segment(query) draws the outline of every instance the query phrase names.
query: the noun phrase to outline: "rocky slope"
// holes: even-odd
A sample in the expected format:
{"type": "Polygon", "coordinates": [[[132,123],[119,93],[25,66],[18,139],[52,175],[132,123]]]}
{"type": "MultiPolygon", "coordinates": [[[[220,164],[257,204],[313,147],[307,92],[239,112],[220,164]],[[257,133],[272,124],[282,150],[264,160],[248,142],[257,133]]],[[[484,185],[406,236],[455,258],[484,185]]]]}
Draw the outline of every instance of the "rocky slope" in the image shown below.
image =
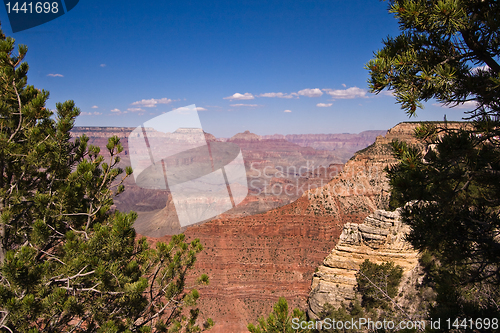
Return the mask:
{"type": "MultiPolygon", "coordinates": [[[[269,313],[274,302],[281,296],[285,296],[291,305],[306,308],[312,278],[316,269],[336,245],[345,223],[360,224],[370,214],[376,210],[385,208],[388,202],[389,188],[384,171],[385,166],[395,163],[389,143],[394,138],[406,138],[411,140],[411,133],[416,124],[402,123],[389,130],[385,137],[379,136],[372,145],[358,152],[345,165],[342,173],[321,175],[322,179],[334,176],[321,188],[303,186],[298,199],[292,203],[261,214],[233,218],[229,216],[218,218],[200,225],[188,227],[185,233],[188,239],[199,238],[205,249],[198,257],[194,274],[207,273],[211,280],[210,286],[200,288],[200,301],[201,317],[211,317],[217,322],[212,332],[245,332],[247,323],[256,322],[257,318],[269,313]]],[[[307,154],[296,155],[298,146],[284,140],[277,140],[283,156],[261,146],[253,158],[262,160],[261,166],[254,165],[257,171],[268,171],[277,188],[285,186],[286,177],[278,177],[283,170],[290,176],[293,172],[293,168],[279,170],[279,165],[296,165],[290,162],[307,154]]],[[[242,150],[264,140],[257,140],[249,132],[233,139],[242,143],[242,150]]],[[[317,175],[324,169],[309,168],[295,174],[304,175],[303,179],[317,175]]],[[[158,214],[155,218],[160,221],[170,216],[158,214]]],[[[247,200],[259,201],[250,195],[247,200]]],[[[267,185],[260,189],[271,188],[267,185]]]]}
{"type": "MultiPolygon", "coordinates": [[[[249,190],[249,196],[235,208],[225,214],[227,216],[245,216],[268,211],[274,208],[282,206],[294,201],[302,195],[307,189],[321,187],[342,170],[343,165],[339,164],[340,160],[332,152],[319,150],[309,147],[301,147],[285,140],[264,139],[247,131],[222,141],[234,143],[240,147],[245,161],[249,190]]],[[[139,215],[135,228],[142,234],[154,237],[160,237],[167,234],[174,234],[182,231],[176,216],[175,210],[171,202],[170,190],[147,189],[137,186],[132,176],[125,180],[126,191],[115,199],[116,208],[122,211],[136,211],[139,215]]],[[[124,150],[120,155],[122,160],[120,164],[122,168],[130,164],[130,149],[127,138],[135,128],[93,127],[76,127],[72,132],[73,136],[88,135],[90,144],[101,147],[101,155],[110,156],[105,146],[109,137],[116,135],[121,139],[124,150]]],[[[199,133],[193,133],[192,129],[179,129],[173,134],[165,134],[148,131],[149,144],[158,147],[166,145],[154,145],[155,140],[172,141],[172,146],[177,147],[180,136],[183,143],[189,142],[189,137],[195,135],[199,137],[199,133]]],[[[211,147],[218,140],[212,135],[205,132],[205,138],[211,147]]]]}
{"type": "Polygon", "coordinates": [[[283,139],[303,147],[311,147],[318,150],[325,150],[332,151],[345,162],[357,151],[358,151],[373,143],[376,137],[387,134],[385,130],[370,130],[368,131],[364,131],[357,134],[344,133],[340,134],[302,134],[282,135],[278,134],[262,136],[263,139],[283,139]]]}
{"type": "Polygon", "coordinates": [[[342,301],[346,306],[355,299],[355,288],[357,284],[355,275],[360,266],[366,259],[378,264],[391,261],[403,268],[405,279],[418,265],[418,254],[405,239],[405,235],[409,232],[409,227],[403,224],[400,220],[398,211],[393,212],[378,210],[366,218],[363,224],[345,223],[339,240],[333,251],[324,259],[323,263],[313,275],[311,290],[308,302],[308,315],[313,318],[318,316],[322,310],[324,305],[328,303],[336,308],[340,306],[342,301]]]}
{"type": "MultiPolygon", "coordinates": [[[[259,136],[248,131],[237,134],[229,139],[216,139],[212,134],[204,133],[208,142],[221,141],[235,142],[241,148],[245,162],[250,193],[249,198],[229,213],[235,216],[244,216],[268,211],[295,201],[308,189],[318,188],[323,186],[340,172],[347,157],[351,156],[354,151],[365,147],[372,143],[376,135],[386,131],[367,131],[356,134],[320,134],[259,136]]],[[[122,211],[134,210],[145,217],[139,219],[145,221],[153,216],[159,217],[169,213],[162,211],[169,208],[169,190],[147,189],[137,187],[132,176],[125,181],[126,191],[115,200],[116,207],[122,211]]],[[[101,147],[101,154],[107,157],[108,153],[105,146],[110,136],[117,135],[125,149],[121,155],[122,167],[130,165],[130,152],[127,139],[134,128],[108,127],[75,127],[71,133],[75,136],[80,136],[84,134],[89,137],[89,144],[101,147]]],[[[172,221],[166,233],[174,233],[179,232],[176,222],[172,221]]],[[[190,133],[179,133],[188,136],[190,133]]]]}
{"type": "MultiPolygon", "coordinates": [[[[397,296],[396,301],[415,314],[420,311],[417,307],[422,297],[422,289],[419,294],[414,287],[420,284],[422,276],[421,268],[418,264],[418,254],[405,240],[405,236],[409,231],[408,226],[401,223],[398,211],[390,212],[383,210],[376,210],[360,224],[352,223],[345,223],[339,240],[332,252],[326,257],[313,276],[308,304],[308,313],[312,318],[317,317],[327,303],[338,308],[343,301],[346,306],[355,298],[356,279],[355,275],[361,263],[366,259],[378,264],[389,261],[401,266],[404,271],[403,281],[406,289],[402,296],[397,296]]],[[[379,168],[390,165],[396,161],[392,157],[382,160],[382,154],[376,152],[386,149],[393,140],[405,141],[420,148],[425,151],[427,147],[413,136],[414,130],[421,123],[415,122],[401,123],[390,129],[384,137],[379,136],[373,145],[356,153],[355,157],[349,161],[340,177],[348,170],[349,163],[361,158],[371,159],[375,155],[379,156],[379,168]]],[[[450,129],[457,129],[467,127],[471,124],[460,122],[451,122],[449,123],[434,123],[438,127],[446,127],[450,129]]],[[[381,189],[385,194],[388,189],[388,183],[383,179],[380,184],[381,189]]],[[[388,197],[381,194],[381,202],[385,202],[388,197]]],[[[332,190],[321,189],[317,191],[328,193],[332,190]]],[[[382,203],[377,208],[385,208],[382,203]]]]}
{"type": "Polygon", "coordinates": [[[213,332],[245,332],[246,323],[256,322],[257,318],[270,312],[274,303],[281,296],[286,297],[291,306],[305,309],[313,275],[316,269],[335,246],[345,223],[359,224],[373,211],[387,206],[389,189],[383,168],[395,162],[388,139],[379,136],[374,144],[359,152],[346,163],[342,172],[322,187],[308,190],[295,202],[265,213],[236,219],[232,218],[217,219],[198,226],[188,227],[185,233],[190,238],[198,237],[205,246],[203,253],[199,255],[196,267],[196,273],[206,272],[211,278],[210,285],[201,289],[201,309],[204,316],[212,317],[216,322],[213,332]]]}

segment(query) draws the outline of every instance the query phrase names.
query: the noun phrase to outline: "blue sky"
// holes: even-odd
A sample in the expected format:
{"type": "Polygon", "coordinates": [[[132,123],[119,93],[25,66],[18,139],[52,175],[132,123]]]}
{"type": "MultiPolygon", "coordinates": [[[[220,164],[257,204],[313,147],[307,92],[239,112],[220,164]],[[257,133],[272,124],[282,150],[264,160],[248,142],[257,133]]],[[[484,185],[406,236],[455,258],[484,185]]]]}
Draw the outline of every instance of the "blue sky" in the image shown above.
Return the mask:
{"type": "MultiPolygon", "coordinates": [[[[28,83],[50,91],[49,108],[54,110],[55,104],[72,98],[83,113],[77,120],[77,126],[137,126],[154,117],[179,107],[196,103],[204,130],[220,137],[228,137],[245,130],[260,134],[353,133],[373,129],[387,129],[408,118],[390,94],[373,95],[367,92],[368,71],[364,67],[376,50],[382,47],[382,38],[398,35],[397,21],[387,11],[387,2],[377,1],[298,0],[276,1],[114,1],[80,0],[76,7],[57,19],[22,32],[12,33],[5,8],[0,9],[0,20],[5,34],[28,46],[27,62],[30,66],[28,83]]],[[[448,120],[461,120],[464,109],[446,109],[429,102],[415,120],[442,120],[445,113],[448,120]]]]}

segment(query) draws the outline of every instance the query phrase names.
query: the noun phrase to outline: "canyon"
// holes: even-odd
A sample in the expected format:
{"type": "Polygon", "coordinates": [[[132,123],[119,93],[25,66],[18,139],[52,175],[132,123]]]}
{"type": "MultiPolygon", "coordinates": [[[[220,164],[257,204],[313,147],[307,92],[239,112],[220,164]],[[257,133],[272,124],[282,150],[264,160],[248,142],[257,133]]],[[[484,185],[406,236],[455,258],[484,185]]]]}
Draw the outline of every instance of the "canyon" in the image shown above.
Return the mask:
{"type": "Polygon", "coordinates": [[[196,273],[208,273],[211,279],[210,285],[200,289],[201,297],[200,305],[204,315],[213,318],[216,322],[214,332],[246,332],[246,323],[255,322],[258,317],[268,314],[279,297],[286,297],[290,306],[306,309],[313,275],[317,268],[336,245],[345,223],[359,224],[373,211],[386,207],[389,196],[389,187],[383,170],[385,166],[395,161],[388,143],[381,143],[376,141],[373,145],[354,155],[344,166],[343,171],[324,186],[306,191],[301,197],[292,203],[260,214],[238,218],[219,218],[198,226],[188,227],[185,233],[188,238],[200,238],[206,249],[199,255],[196,267],[196,273]]]}
{"type": "Polygon", "coordinates": [[[303,147],[311,147],[318,150],[326,150],[334,152],[338,157],[342,159],[344,163],[356,152],[364,148],[373,143],[376,137],[380,135],[385,135],[386,131],[384,130],[369,130],[354,134],[349,133],[333,134],[298,134],[282,135],[278,134],[261,136],[264,139],[283,139],[303,147]]]}
{"type": "MultiPolygon", "coordinates": [[[[249,189],[249,194],[243,203],[225,213],[225,216],[246,216],[268,211],[295,201],[308,189],[321,187],[342,170],[344,160],[331,151],[325,150],[318,150],[311,147],[304,147],[281,138],[277,139],[267,139],[246,131],[235,135],[231,138],[221,138],[217,139],[212,135],[205,132],[205,139],[210,147],[221,142],[233,143],[240,147],[245,163],[249,189]]],[[[125,180],[126,191],[115,199],[115,206],[118,210],[126,212],[132,210],[138,212],[139,216],[136,222],[136,230],[142,234],[153,237],[159,237],[163,235],[179,233],[185,230],[178,222],[169,188],[163,189],[145,188],[137,186],[133,176],[125,180]]],[[[72,132],[74,136],[80,136],[84,134],[89,138],[89,144],[100,147],[102,156],[110,157],[105,146],[108,138],[115,135],[119,137],[124,149],[120,156],[121,160],[120,167],[131,165],[130,155],[136,153],[136,147],[129,147],[128,137],[135,128],[103,127],[76,127],[72,132]]],[[[150,135],[150,141],[163,140],[159,146],[177,146],[165,144],[175,139],[152,131],[150,135]]],[[[177,136],[185,136],[185,142],[189,142],[190,131],[181,128],[177,136]]],[[[352,141],[359,141],[358,135],[354,134],[347,138],[346,144],[352,141]]],[[[366,147],[370,142],[365,142],[366,147]]]]}
{"type": "MultiPolygon", "coordinates": [[[[169,224],[163,231],[179,232],[183,231],[188,239],[200,238],[205,250],[198,256],[191,282],[202,272],[210,276],[210,285],[199,288],[201,296],[199,303],[202,318],[211,317],[215,322],[212,332],[246,332],[246,325],[269,313],[279,297],[285,297],[291,306],[306,309],[314,275],[313,289],[319,286],[325,258],[330,255],[337,244],[346,224],[352,229],[361,224],[373,212],[387,208],[390,188],[383,168],[397,162],[392,155],[391,140],[397,139],[415,143],[412,134],[418,123],[408,123],[397,124],[383,136],[379,134],[352,156],[346,163],[332,151],[322,151],[310,146],[314,136],[309,142],[302,137],[301,145],[288,141],[287,137],[271,139],[257,136],[249,132],[241,133],[230,139],[220,140],[235,142],[240,146],[245,157],[248,176],[258,174],[257,180],[262,179],[269,180],[268,185],[255,182],[243,204],[203,224],[189,226],[181,230],[176,226],[168,191],[158,191],[136,188],[129,178],[126,191],[115,200],[116,207],[121,210],[136,210],[140,212],[135,228],[140,233],[153,223],[169,224]],[[291,181],[298,181],[292,196],[269,190],[270,183],[275,188],[283,188],[291,181]],[[282,172],[301,168],[312,157],[319,161],[314,167],[306,167],[299,172],[282,172]]],[[[108,129],[105,135],[96,130],[92,138],[88,129],[82,129],[77,133],[84,133],[91,138],[88,142],[102,147],[103,141],[111,133],[118,133],[123,138],[127,137],[127,129],[108,129]]],[[[151,242],[167,241],[170,237],[166,234],[148,238],[151,242]]],[[[124,149],[122,163],[126,165],[128,153],[126,144],[123,139],[124,149]]]]}

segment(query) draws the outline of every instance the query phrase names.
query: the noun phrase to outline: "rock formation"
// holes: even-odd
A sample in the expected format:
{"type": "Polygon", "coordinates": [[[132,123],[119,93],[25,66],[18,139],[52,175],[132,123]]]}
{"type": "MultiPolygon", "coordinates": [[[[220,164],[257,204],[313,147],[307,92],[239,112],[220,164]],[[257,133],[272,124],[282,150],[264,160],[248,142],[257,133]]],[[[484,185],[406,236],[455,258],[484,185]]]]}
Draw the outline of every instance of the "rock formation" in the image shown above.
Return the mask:
{"type": "MultiPolygon", "coordinates": [[[[286,297],[291,307],[306,308],[312,279],[316,269],[332,251],[338,241],[344,225],[348,222],[353,234],[357,224],[362,223],[368,215],[387,206],[389,189],[384,170],[385,166],[395,163],[389,142],[394,138],[411,140],[411,134],[418,123],[402,123],[389,130],[385,137],[379,136],[373,144],[355,154],[345,165],[341,174],[323,175],[324,168],[297,171],[296,175],[304,175],[303,179],[319,176],[326,185],[320,188],[305,185],[300,189],[304,193],[294,202],[261,214],[236,217],[230,214],[199,225],[188,227],[185,233],[188,239],[200,238],[205,250],[198,256],[194,274],[207,273],[211,280],[210,285],[200,288],[200,317],[212,317],[215,322],[214,332],[245,332],[248,322],[256,322],[257,318],[269,314],[280,295],[286,297]]],[[[305,156],[317,154],[322,157],[331,154],[322,155],[310,147],[300,147],[284,140],[253,140],[247,141],[240,139],[238,143],[248,158],[262,164],[254,164],[254,173],[269,172],[271,183],[259,189],[265,190],[286,188],[286,177],[278,177],[282,171],[289,175],[293,174],[293,168],[280,170],[280,166],[297,165],[291,162],[301,159],[308,160],[305,156]]],[[[123,207],[141,208],[149,214],[151,219],[160,223],[165,218],[168,222],[171,217],[167,211],[153,213],[147,195],[156,198],[152,193],[137,193],[128,198],[124,196],[131,187],[127,187],[126,191],[119,198],[123,207]],[[132,200],[139,200],[139,204],[132,200]]],[[[266,201],[259,201],[258,196],[249,195],[246,200],[264,210],[274,206],[267,204],[281,199],[276,196],[268,195],[266,201]]],[[[358,227],[357,233],[363,232],[363,242],[381,236],[370,232],[371,228],[358,227]]],[[[234,139],[254,137],[247,133],[234,139]]],[[[366,227],[376,228],[367,222],[366,227]]],[[[373,217],[375,222],[383,218],[373,217]]],[[[149,221],[141,220],[142,226],[149,221]]],[[[275,207],[284,204],[278,201],[275,207]]],[[[168,204],[164,200],[162,208],[168,204]]]]}
{"type": "Polygon", "coordinates": [[[343,171],[321,188],[304,189],[304,194],[295,202],[269,211],[265,213],[238,218],[223,218],[210,221],[198,226],[188,227],[185,233],[189,239],[199,237],[205,249],[198,257],[196,265],[196,273],[207,273],[211,279],[210,286],[200,288],[201,298],[200,302],[202,314],[216,321],[215,332],[245,332],[246,325],[269,313],[279,296],[287,298],[290,306],[305,309],[314,272],[338,241],[344,223],[359,224],[373,211],[387,206],[389,189],[384,167],[395,162],[389,142],[380,137],[374,144],[355,154],[345,165],[343,171]]]}
{"type": "MultiPolygon", "coordinates": [[[[343,186],[344,192],[350,196],[347,202],[355,203],[354,209],[360,213],[375,211],[366,218],[362,224],[350,223],[345,223],[342,233],[337,244],[333,250],[318,268],[313,277],[308,304],[308,312],[311,317],[315,317],[321,312],[324,305],[328,303],[335,307],[339,307],[341,302],[347,305],[355,296],[356,279],[355,275],[361,263],[366,259],[379,264],[390,260],[404,268],[404,281],[411,281],[414,285],[421,276],[418,265],[418,254],[404,238],[409,229],[399,221],[399,212],[390,212],[383,210],[387,205],[389,186],[383,168],[397,162],[391,155],[390,143],[394,140],[404,141],[425,150],[425,145],[414,137],[413,133],[420,122],[405,122],[399,124],[387,131],[385,136],[378,136],[374,144],[356,153],[346,165],[339,179],[346,178],[340,184],[355,184],[351,186],[343,186]],[[371,161],[363,167],[366,171],[377,166],[378,173],[368,172],[348,172],[356,165],[363,165],[361,161],[371,161]],[[364,194],[356,198],[356,183],[364,194]],[[377,197],[377,190],[373,190],[378,188],[381,192],[377,200],[372,199],[377,197]]],[[[330,202],[341,203],[347,198],[342,194],[331,197],[337,185],[332,185],[337,180],[333,180],[328,186],[307,193],[316,200],[309,200],[309,210],[335,212],[337,207],[330,202]]],[[[436,123],[436,127],[444,127],[457,130],[471,125],[463,122],[436,123]]]]}
{"type": "Polygon", "coordinates": [[[387,207],[389,198],[389,185],[384,168],[397,162],[393,155],[389,140],[379,135],[373,144],[357,152],[344,166],[342,172],[323,187],[311,189],[304,193],[300,199],[289,205],[282,207],[281,211],[291,214],[304,215],[331,216],[337,219],[341,219],[344,223],[351,222],[361,223],[366,216],[377,209],[383,209],[387,207]],[[356,217],[355,221],[342,220],[346,215],[356,217]]]}
{"type": "MultiPolygon", "coordinates": [[[[233,216],[242,216],[260,213],[285,205],[296,200],[308,189],[321,187],[338,174],[342,169],[341,160],[332,152],[319,150],[309,147],[302,147],[282,139],[278,140],[263,139],[257,135],[248,131],[237,134],[229,139],[219,140],[209,133],[205,133],[205,139],[210,144],[216,141],[226,141],[235,143],[241,148],[245,163],[250,193],[248,198],[234,209],[227,213],[233,216]]],[[[141,224],[152,216],[159,224],[162,216],[169,216],[168,229],[155,226],[155,230],[163,230],[160,236],[179,232],[178,223],[171,218],[171,212],[161,212],[161,210],[170,210],[168,190],[148,189],[141,188],[136,185],[132,176],[125,180],[126,191],[115,199],[115,205],[121,211],[128,211],[133,210],[139,212],[141,224]],[[142,218],[141,214],[148,215],[142,218]]],[[[85,134],[89,139],[89,144],[101,147],[101,154],[105,157],[109,156],[106,146],[108,138],[114,135],[118,136],[121,140],[124,150],[120,155],[122,161],[120,167],[130,166],[130,152],[127,138],[134,128],[105,127],[75,127],[72,131],[72,136],[80,136],[85,134]]],[[[179,149],[178,140],[184,142],[189,141],[189,136],[199,135],[199,130],[193,129],[178,129],[173,133],[162,133],[148,130],[150,142],[157,140],[166,140],[179,149]]],[[[147,227],[144,231],[151,229],[147,227]]]]}
{"type": "Polygon", "coordinates": [[[248,142],[257,141],[261,141],[262,139],[261,137],[247,130],[248,131],[242,132],[244,133],[239,133],[235,135],[226,141],[234,142],[243,141],[248,142]]]}
{"type": "Polygon", "coordinates": [[[418,265],[418,254],[405,239],[405,235],[409,232],[409,227],[401,222],[398,211],[393,212],[378,210],[366,218],[363,224],[346,223],[340,236],[339,241],[332,252],[328,255],[313,276],[310,295],[308,302],[309,306],[308,311],[309,316],[314,318],[318,316],[326,303],[336,308],[340,306],[342,301],[346,305],[355,299],[355,289],[357,284],[355,275],[361,264],[367,259],[378,264],[391,261],[403,268],[404,275],[408,275],[418,265]]]}
{"type": "Polygon", "coordinates": [[[378,130],[371,130],[367,131],[364,131],[357,134],[344,133],[340,134],[298,134],[282,135],[278,134],[261,136],[264,139],[282,139],[303,147],[310,147],[319,150],[326,150],[334,152],[342,161],[344,163],[357,151],[362,149],[373,143],[376,137],[381,135],[385,135],[386,131],[378,130]]]}
{"type": "MultiPolygon", "coordinates": [[[[247,324],[270,312],[274,304],[280,296],[286,297],[291,307],[306,308],[313,273],[337,242],[345,222],[360,223],[369,213],[385,205],[388,189],[383,171],[384,166],[393,161],[388,143],[377,143],[352,158],[346,165],[347,169],[341,173],[342,165],[330,165],[333,156],[331,152],[318,151],[311,147],[301,147],[285,140],[258,140],[249,133],[233,137],[244,153],[246,161],[250,161],[249,180],[265,179],[267,183],[254,182],[255,188],[260,190],[264,200],[257,195],[248,195],[247,208],[257,207],[263,214],[237,217],[229,212],[223,217],[195,226],[189,226],[185,232],[188,239],[200,238],[205,250],[198,256],[194,274],[207,273],[210,278],[210,285],[200,288],[200,316],[213,318],[216,323],[214,332],[245,332],[247,324]],[[312,159],[325,161],[311,166],[312,159]],[[291,204],[283,206],[287,201],[300,198],[291,204]],[[322,190],[317,189],[325,184],[330,187],[322,190]],[[265,212],[274,207],[278,208],[265,212]]],[[[167,193],[159,194],[136,188],[128,182],[126,191],[115,200],[120,211],[127,207],[140,211],[137,227],[141,229],[175,226],[176,222],[168,206],[167,193]],[[151,210],[162,204],[161,210],[151,210]]],[[[92,134],[91,143],[104,147],[107,139],[91,131],[87,135],[92,134]]],[[[121,132],[108,129],[108,134],[121,132]]]]}

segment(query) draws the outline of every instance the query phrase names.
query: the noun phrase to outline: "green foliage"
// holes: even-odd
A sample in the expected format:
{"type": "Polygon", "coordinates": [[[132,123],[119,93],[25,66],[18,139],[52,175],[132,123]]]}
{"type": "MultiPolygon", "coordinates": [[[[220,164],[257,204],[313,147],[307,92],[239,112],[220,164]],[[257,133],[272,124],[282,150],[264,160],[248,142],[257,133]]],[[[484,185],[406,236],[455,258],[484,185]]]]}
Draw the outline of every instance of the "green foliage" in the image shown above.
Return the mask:
{"type": "MultiPolygon", "coordinates": [[[[323,312],[319,314],[319,320],[326,324],[322,329],[313,330],[318,333],[329,332],[358,332],[355,328],[346,328],[341,325],[335,324],[335,322],[350,323],[359,323],[360,318],[374,322],[378,321],[382,322],[387,321],[391,321],[397,323],[403,320],[410,320],[410,317],[402,309],[396,299],[402,277],[403,269],[399,266],[395,266],[393,262],[387,262],[380,264],[373,263],[366,259],[360,267],[356,275],[357,284],[355,300],[346,306],[343,302],[337,309],[329,304],[324,305],[323,312]]],[[[361,331],[374,332],[384,332],[401,331],[396,327],[392,330],[388,328],[386,330],[365,326],[361,331]]],[[[414,332],[415,330],[402,331],[404,332],[414,332]]]]}
{"type": "Polygon", "coordinates": [[[403,269],[399,266],[395,266],[393,262],[387,262],[379,265],[366,260],[361,266],[356,276],[358,285],[357,294],[363,299],[362,303],[357,299],[347,306],[343,304],[337,309],[328,304],[325,305],[317,320],[307,319],[302,311],[296,309],[289,316],[288,303],[284,298],[280,298],[267,318],[260,318],[258,327],[249,323],[248,328],[251,333],[277,332],[316,332],[320,333],[327,332],[356,332],[356,329],[337,328],[336,322],[357,322],[361,318],[377,321],[392,320],[396,322],[403,319],[409,319],[394,314],[393,303],[402,277],[403,269]]]}
{"type": "MultiPolygon", "coordinates": [[[[187,307],[195,305],[200,293],[185,286],[186,277],[202,247],[198,239],[187,243],[183,235],[174,236],[168,244],[160,243],[151,249],[145,239],[137,241],[133,225],[136,213],[124,214],[110,211],[114,196],[123,191],[121,169],[117,167],[120,160],[117,154],[123,150],[117,137],[110,138],[107,147],[110,157],[105,164],[98,148],[87,145],[88,137],[71,139],[70,131],[79,112],[72,101],[57,103],[55,116],[44,106],[49,94],[27,85],[28,66],[23,60],[28,49],[24,46],[18,46],[18,54],[14,55],[14,40],[5,37],[0,29],[0,86],[2,90],[0,102],[0,330],[4,332],[134,332],[199,331],[196,321],[199,313],[195,310],[187,311],[187,307]]],[[[203,276],[200,282],[207,283],[209,277],[203,276]]],[[[132,170],[127,168],[126,175],[130,175],[132,170]]]]}
{"type": "Polygon", "coordinates": [[[304,312],[298,309],[293,310],[292,314],[289,314],[288,303],[285,298],[281,297],[275,305],[274,304],[273,310],[269,315],[267,319],[263,317],[258,320],[259,324],[256,326],[250,323],[248,326],[248,330],[252,333],[281,333],[308,332],[308,330],[298,329],[292,329],[292,322],[293,318],[298,318],[300,322],[306,320],[304,312]]]}
{"type": "Polygon", "coordinates": [[[384,46],[366,66],[370,71],[370,87],[373,92],[379,92],[386,88],[394,91],[398,102],[411,117],[422,102],[434,99],[453,107],[473,100],[476,105],[466,112],[471,123],[460,129],[447,123],[421,126],[416,132],[417,137],[429,144],[427,153],[423,154],[421,149],[398,142],[393,143],[395,155],[401,162],[388,170],[392,190],[391,206],[402,207],[403,220],[412,227],[408,238],[416,249],[428,252],[427,278],[437,292],[437,303],[429,315],[454,318],[498,317],[500,300],[500,83],[500,3],[496,1],[456,0],[425,1],[421,0],[394,0],[390,2],[390,12],[394,13],[400,24],[401,35],[384,41],[384,46]]]}
{"type": "Polygon", "coordinates": [[[362,305],[368,309],[379,307],[388,308],[389,297],[392,299],[396,296],[403,272],[403,269],[399,266],[395,266],[393,262],[386,262],[380,265],[373,263],[366,259],[361,265],[356,277],[358,284],[358,290],[362,295],[362,305]]]}
{"type": "Polygon", "coordinates": [[[325,305],[322,312],[319,316],[319,319],[323,321],[328,318],[332,320],[332,328],[327,328],[323,327],[313,331],[319,333],[327,333],[331,332],[336,333],[352,332],[356,330],[341,328],[336,328],[339,326],[333,324],[333,320],[343,322],[357,322],[361,318],[367,318],[371,317],[361,305],[359,301],[355,299],[354,303],[347,306],[342,302],[341,305],[337,310],[329,304],[325,305]]]}
{"type": "Polygon", "coordinates": [[[425,122],[416,127],[415,131],[414,132],[414,136],[418,139],[424,140],[435,141],[438,137],[438,131],[437,126],[433,123],[429,122],[425,122]]]}
{"type": "Polygon", "coordinates": [[[436,289],[439,293],[437,313],[449,316],[474,316],[497,315],[499,311],[496,305],[500,299],[498,286],[500,282],[500,247],[498,234],[500,229],[499,209],[500,205],[500,151],[497,146],[483,142],[482,138],[468,131],[458,131],[446,135],[435,141],[436,146],[435,150],[427,154],[424,161],[418,162],[416,157],[415,167],[411,168],[401,156],[415,156],[415,148],[394,144],[396,150],[401,148],[399,155],[401,163],[389,169],[389,176],[392,189],[392,203],[396,206],[404,206],[402,213],[405,222],[412,226],[408,238],[416,249],[432,253],[437,263],[429,277],[435,283],[436,289]]]}
{"type": "Polygon", "coordinates": [[[421,102],[436,99],[444,104],[455,105],[470,100],[477,100],[481,104],[476,111],[480,114],[489,113],[489,109],[498,110],[499,95],[497,93],[500,83],[498,58],[500,54],[499,47],[500,5],[497,1],[417,0],[390,0],[390,10],[398,20],[402,33],[394,38],[388,37],[384,42],[384,48],[375,53],[375,58],[366,65],[370,72],[369,86],[373,92],[379,92],[386,88],[394,90],[397,101],[410,116],[415,115],[417,107],[422,107],[421,102]],[[471,70],[472,66],[486,65],[490,68],[471,70]]]}

